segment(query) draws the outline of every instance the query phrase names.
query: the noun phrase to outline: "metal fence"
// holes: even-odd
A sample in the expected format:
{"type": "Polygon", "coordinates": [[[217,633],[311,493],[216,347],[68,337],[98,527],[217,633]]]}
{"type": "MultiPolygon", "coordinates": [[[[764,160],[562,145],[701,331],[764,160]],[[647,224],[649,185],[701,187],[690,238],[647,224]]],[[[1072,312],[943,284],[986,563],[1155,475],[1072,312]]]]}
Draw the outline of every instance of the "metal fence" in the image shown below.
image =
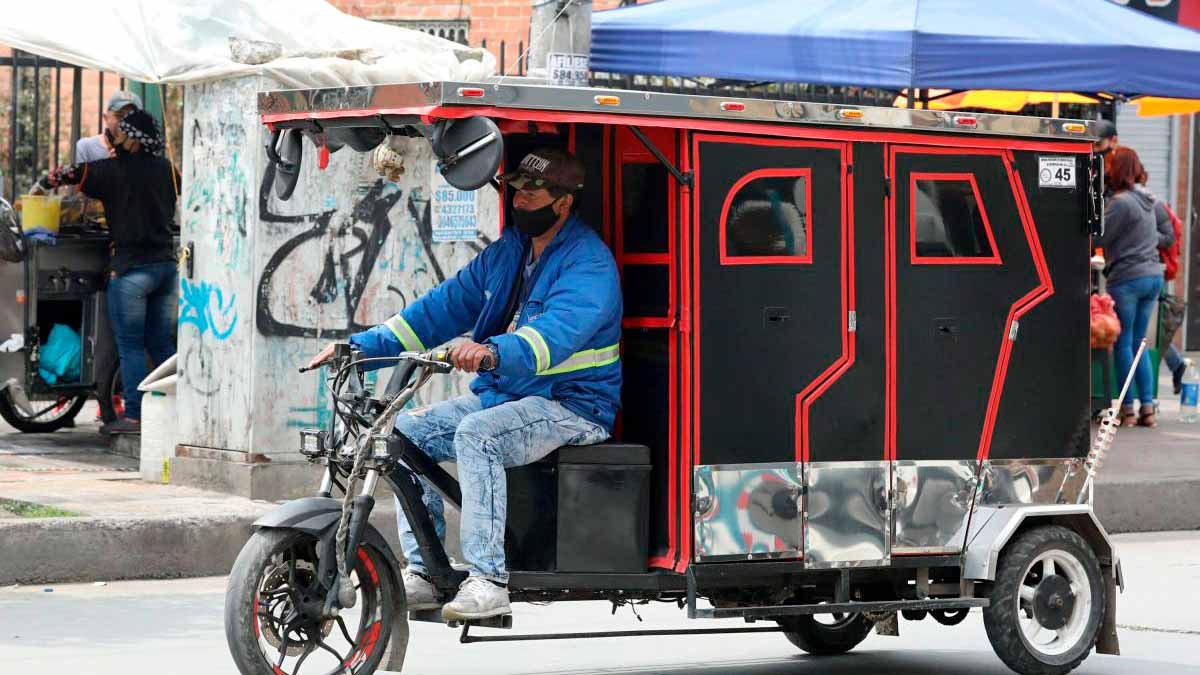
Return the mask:
{"type": "MultiPolygon", "coordinates": [[[[103,114],[107,97],[118,89],[140,89],[147,108],[161,118],[165,112],[168,121],[179,121],[182,108],[182,90],[170,92],[160,87],[129,83],[122,77],[14,50],[11,56],[0,57],[0,116],[0,192],[10,198],[27,190],[36,179],[53,167],[73,161],[76,143],[83,135],[98,133],[103,129],[103,114]],[[86,99],[94,97],[94,107],[86,99]]],[[[173,159],[178,160],[179,130],[168,123],[168,130],[173,138],[173,159]]]]}

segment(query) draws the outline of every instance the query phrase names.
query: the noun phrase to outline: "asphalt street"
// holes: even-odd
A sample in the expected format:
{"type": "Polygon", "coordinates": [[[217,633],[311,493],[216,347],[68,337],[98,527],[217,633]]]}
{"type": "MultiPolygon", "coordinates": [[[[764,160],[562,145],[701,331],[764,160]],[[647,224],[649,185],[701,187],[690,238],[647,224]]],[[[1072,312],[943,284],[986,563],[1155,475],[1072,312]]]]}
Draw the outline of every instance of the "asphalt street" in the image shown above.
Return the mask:
{"type": "MultiPolygon", "coordinates": [[[[992,653],[978,611],[957,627],[945,628],[929,620],[901,623],[901,637],[872,636],[848,656],[821,659],[803,655],[778,634],[631,638],[467,645],[458,644],[458,632],[438,625],[415,623],[404,673],[434,674],[473,673],[549,675],[613,675],[621,673],[685,675],[746,674],[750,675],[882,673],[893,675],[968,673],[1001,675],[1009,672],[992,653]]],[[[119,673],[236,674],[225,645],[222,625],[223,577],[184,580],[116,582],[101,586],[88,584],[0,589],[0,673],[109,675],[119,673]]],[[[1118,538],[1128,584],[1119,606],[1121,657],[1091,656],[1077,672],[1083,674],[1150,673],[1168,675],[1200,672],[1200,620],[1191,609],[1200,579],[1199,532],[1128,535],[1118,538]]],[[[516,607],[514,632],[546,632],[650,628],[715,627],[722,624],[688,622],[672,604],[642,608],[640,624],[628,607],[612,615],[608,604],[588,602],[516,607]]]]}

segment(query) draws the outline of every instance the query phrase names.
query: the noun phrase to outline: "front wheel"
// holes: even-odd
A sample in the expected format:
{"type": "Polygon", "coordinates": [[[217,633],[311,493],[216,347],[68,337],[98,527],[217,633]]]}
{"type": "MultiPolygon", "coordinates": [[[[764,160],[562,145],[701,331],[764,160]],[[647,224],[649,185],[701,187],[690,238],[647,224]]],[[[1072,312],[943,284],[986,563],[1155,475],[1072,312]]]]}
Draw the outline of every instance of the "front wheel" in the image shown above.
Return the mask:
{"type": "Polygon", "coordinates": [[[1095,553],[1083,538],[1072,530],[1059,526],[1046,526],[1027,531],[1006,547],[1000,560],[988,607],[984,611],[984,624],[994,651],[1011,669],[1022,675],[1064,675],[1077,667],[1089,654],[1098,637],[1106,602],[1106,589],[1095,553]]]}
{"type": "Polygon", "coordinates": [[[336,619],[319,619],[317,608],[324,604],[325,592],[317,583],[318,539],[293,530],[256,530],[239,555],[230,574],[225,601],[225,623],[227,642],[236,665],[243,675],[300,675],[332,673],[371,674],[377,670],[391,639],[395,590],[386,558],[371,546],[361,545],[354,559],[351,578],[358,593],[354,608],[342,610],[336,619]]]}
{"type": "Polygon", "coordinates": [[[859,613],[849,614],[838,613],[829,615],[805,615],[779,620],[780,625],[785,629],[784,635],[795,646],[810,654],[820,656],[841,654],[849,651],[866,639],[874,624],[859,613]]]}

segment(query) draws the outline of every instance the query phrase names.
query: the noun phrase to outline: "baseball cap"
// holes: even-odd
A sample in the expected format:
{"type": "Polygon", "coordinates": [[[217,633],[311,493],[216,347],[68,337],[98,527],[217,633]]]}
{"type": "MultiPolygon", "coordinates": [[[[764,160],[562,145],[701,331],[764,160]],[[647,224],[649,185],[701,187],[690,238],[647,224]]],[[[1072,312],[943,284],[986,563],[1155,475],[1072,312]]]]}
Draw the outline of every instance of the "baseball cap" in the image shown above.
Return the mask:
{"type": "Polygon", "coordinates": [[[1104,119],[1100,119],[1095,121],[1095,128],[1098,139],[1109,139],[1117,136],[1117,129],[1115,125],[1112,121],[1104,119]]]}
{"type": "Polygon", "coordinates": [[[568,192],[574,192],[583,188],[585,172],[582,163],[570,153],[558,148],[547,147],[535,150],[525,156],[516,170],[503,174],[500,179],[518,189],[529,187],[555,187],[568,192]]]}
{"type": "Polygon", "coordinates": [[[114,112],[131,105],[139,110],[143,109],[142,101],[139,96],[126,90],[118,90],[111,95],[108,101],[106,109],[110,112],[114,112]]]}

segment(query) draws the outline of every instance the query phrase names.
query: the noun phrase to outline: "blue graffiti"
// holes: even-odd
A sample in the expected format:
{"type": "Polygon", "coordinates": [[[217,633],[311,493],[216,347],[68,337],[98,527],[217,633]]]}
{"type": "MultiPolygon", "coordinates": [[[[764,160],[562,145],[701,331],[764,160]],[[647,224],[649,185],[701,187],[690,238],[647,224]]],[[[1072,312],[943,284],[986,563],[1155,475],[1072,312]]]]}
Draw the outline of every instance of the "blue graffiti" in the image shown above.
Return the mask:
{"type": "Polygon", "coordinates": [[[209,332],[218,340],[225,340],[231,335],[237,323],[238,317],[235,305],[236,294],[231,294],[226,302],[223,290],[205,281],[192,284],[188,279],[181,279],[180,308],[179,326],[188,323],[194,325],[202,336],[209,332]]]}

